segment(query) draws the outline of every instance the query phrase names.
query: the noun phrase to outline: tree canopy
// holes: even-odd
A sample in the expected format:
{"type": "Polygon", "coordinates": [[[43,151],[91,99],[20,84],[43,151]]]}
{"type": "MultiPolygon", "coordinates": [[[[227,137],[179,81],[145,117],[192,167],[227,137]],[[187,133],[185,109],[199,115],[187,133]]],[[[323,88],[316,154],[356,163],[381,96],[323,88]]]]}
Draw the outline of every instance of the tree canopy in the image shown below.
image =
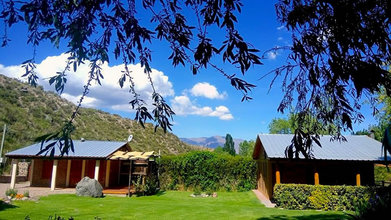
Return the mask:
{"type": "Polygon", "coordinates": [[[317,1],[307,0],[280,0],[276,5],[278,18],[292,34],[293,45],[291,46],[287,64],[275,70],[275,77],[282,76],[285,95],[278,109],[281,113],[295,101],[295,111],[298,115],[299,126],[295,133],[295,137],[293,141],[294,150],[302,153],[305,157],[309,157],[310,146],[313,142],[313,136],[309,133],[319,134],[318,130],[311,129],[311,132],[305,132],[302,126],[305,126],[304,119],[307,115],[313,115],[317,117],[318,121],[325,125],[336,125],[336,130],[333,134],[339,137],[343,130],[353,130],[352,123],[362,121],[363,117],[360,111],[361,107],[360,99],[365,98],[373,102],[373,96],[383,87],[387,96],[391,96],[391,76],[388,72],[385,64],[389,63],[391,56],[391,31],[390,27],[391,17],[391,5],[389,1],[381,0],[343,0],[337,1],[321,0],[317,1]]]}
{"type": "Polygon", "coordinates": [[[252,156],[254,147],[255,145],[255,141],[252,140],[248,141],[246,140],[242,142],[239,145],[239,155],[243,156],[250,157],[252,156]]]}
{"type": "MultiPolygon", "coordinates": [[[[298,122],[299,118],[299,115],[293,113],[289,113],[288,118],[274,118],[270,123],[268,127],[269,127],[269,133],[274,134],[294,134],[295,132],[299,127],[300,126],[298,122]]],[[[318,131],[318,134],[325,135],[333,134],[336,130],[335,126],[331,124],[325,126],[318,120],[316,116],[310,115],[305,115],[305,117],[301,119],[303,124],[301,129],[305,132],[310,134],[312,130],[314,130],[318,131]]]]}
{"type": "Polygon", "coordinates": [[[391,97],[387,96],[383,88],[378,94],[377,99],[380,106],[381,104],[381,109],[376,114],[377,119],[378,123],[374,125],[371,125],[366,129],[354,132],[353,134],[358,135],[369,135],[373,134],[375,139],[382,142],[383,146],[383,153],[386,157],[387,153],[391,154],[391,97]]]}
{"type": "Polygon", "coordinates": [[[132,109],[136,110],[135,119],[143,126],[146,120],[153,120],[156,125],[155,129],[161,127],[164,131],[170,130],[172,125],[170,121],[175,113],[160,94],[156,91],[151,76],[151,67],[152,53],[148,46],[155,39],[167,42],[172,53],[169,57],[173,66],[181,65],[190,67],[191,73],[195,75],[203,68],[213,68],[226,79],[233,87],[242,92],[243,96],[242,101],[252,99],[247,95],[255,85],[248,83],[235,74],[226,72],[211,61],[212,57],[218,56],[225,62],[230,63],[237,67],[243,75],[252,65],[261,64],[260,58],[257,54],[258,50],[252,47],[250,43],[246,42],[237,30],[235,25],[237,21],[236,14],[240,13],[242,4],[239,0],[211,1],[188,0],[184,1],[170,0],[165,1],[145,0],[139,1],[131,0],[127,1],[111,0],[89,0],[69,1],[55,0],[51,1],[43,0],[21,1],[8,0],[2,1],[0,17],[6,25],[2,39],[2,46],[6,46],[8,42],[7,29],[17,23],[27,23],[28,31],[27,42],[33,46],[32,57],[24,62],[25,74],[30,84],[36,85],[38,77],[35,71],[35,56],[42,41],[50,41],[54,46],[59,47],[61,41],[65,41],[69,58],[63,71],[56,72],[49,80],[49,84],[53,84],[58,93],[62,92],[67,81],[67,73],[72,70],[76,71],[79,65],[87,60],[91,62],[88,82],[84,87],[84,91],[79,101],[79,105],[69,120],[60,131],[43,136],[38,139],[43,143],[49,140],[57,140],[43,148],[40,153],[49,152],[54,155],[55,145],[59,144],[62,155],[73,149],[71,135],[74,129],[73,122],[83,101],[84,97],[88,94],[91,83],[95,81],[100,84],[103,79],[100,66],[105,62],[109,62],[109,53],[114,54],[115,59],[121,60],[124,65],[121,77],[117,80],[121,87],[128,81],[131,95],[130,105],[132,109]],[[130,74],[128,64],[140,63],[148,77],[153,91],[151,98],[154,107],[151,111],[135,89],[135,83],[130,74]],[[208,31],[211,27],[221,29],[222,42],[212,44],[212,39],[208,35],[208,31]],[[141,25],[139,17],[144,15],[150,16],[150,22],[153,28],[141,25]],[[189,20],[184,14],[185,10],[192,11],[195,17],[189,20]]]}
{"type": "MultiPolygon", "coordinates": [[[[88,81],[79,102],[80,106],[93,81],[100,83],[103,78],[100,66],[103,62],[109,62],[109,52],[124,63],[123,75],[118,81],[121,87],[128,81],[131,95],[130,106],[136,110],[135,119],[142,125],[148,120],[154,120],[156,127],[162,127],[165,131],[171,129],[171,122],[174,112],[161,95],[155,90],[153,82],[150,76],[152,53],[148,46],[155,39],[167,42],[171,51],[169,58],[173,66],[181,65],[189,67],[192,74],[197,74],[201,69],[209,67],[214,69],[235,88],[243,93],[242,101],[251,99],[247,93],[256,86],[249,83],[235,74],[227,72],[212,62],[212,57],[218,57],[238,68],[243,75],[253,65],[261,64],[261,58],[257,55],[259,51],[243,38],[236,28],[237,14],[241,12],[241,0],[171,0],[161,1],[149,0],[135,1],[103,0],[53,1],[41,0],[22,1],[6,0],[1,3],[0,17],[6,24],[2,41],[3,46],[8,44],[7,29],[17,23],[26,23],[28,28],[27,42],[33,46],[32,57],[24,62],[25,76],[31,84],[35,85],[37,81],[35,70],[35,55],[41,42],[49,41],[57,48],[64,40],[70,56],[64,70],[53,74],[49,81],[60,94],[63,90],[67,79],[67,74],[71,69],[76,70],[80,64],[87,60],[91,62],[88,81]],[[153,92],[151,98],[154,107],[151,111],[134,88],[134,82],[127,65],[140,62],[149,78],[153,92]],[[223,40],[218,42],[207,34],[212,27],[221,29],[223,40]],[[139,21],[140,14],[149,16],[153,28],[142,25],[139,21]],[[185,9],[194,13],[194,19],[188,19],[184,13],[185,9]]],[[[337,1],[321,0],[279,0],[276,5],[277,19],[292,33],[292,45],[287,48],[290,52],[286,64],[271,72],[275,78],[271,81],[272,85],[278,76],[282,78],[284,95],[277,111],[284,112],[293,106],[298,125],[294,132],[291,149],[309,158],[312,144],[316,143],[323,128],[305,121],[310,117],[316,117],[316,121],[325,126],[334,125],[335,129],[332,134],[339,138],[344,130],[352,131],[354,123],[363,120],[360,100],[364,98],[374,103],[373,96],[383,88],[387,97],[391,96],[391,77],[385,66],[391,60],[391,2],[384,0],[341,0],[337,1]]],[[[39,140],[44,141],[56,139],[63,154],[72,149],[71,134],[74,129],[73,122],[79,109],[78,107],[65,126],[59,131],[44,136],[39,140]]],[[[49,144],[43,150],[54,152],[54,145],[49,144]]]]}
{"type": "Polygon", "coordinates": [[[297,127],[295,125],[292,115],[290,115],[288,119],[282,118],[274,118],[270,123],[268,126],[269,130],[269,133],[274,134],[293,134],[297,127]]]}

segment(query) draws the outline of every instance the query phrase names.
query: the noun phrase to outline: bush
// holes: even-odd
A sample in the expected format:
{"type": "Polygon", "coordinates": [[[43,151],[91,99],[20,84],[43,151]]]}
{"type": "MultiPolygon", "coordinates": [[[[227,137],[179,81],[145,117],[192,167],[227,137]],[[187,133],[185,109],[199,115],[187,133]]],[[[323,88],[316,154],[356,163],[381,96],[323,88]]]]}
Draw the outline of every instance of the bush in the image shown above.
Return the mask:
{"type": "Polygon", "coordinates": [[[7,189],[5,193],[6,196],[10,196],[11,198],[15,198],[18,192],[16,189],[7,189]]]}
{"type": "Polygon", "coordinates": [[[387,186],[389,187],[381,187],[374,190],[369,201],[361,201],[356,207],[356,214],[352,217],[354,217],[354,219],[366,220],[377,219],[384,219],[388,217],[386,216],[390,216],[391,204],[391,186],[387,186]]]}
{"type": "Polygon", "coordinates": [[[193,190],[197,188],[201,191],[214,191],[218,190],[229,191],[247,191],[256,188],[256,162],[250,158],[239,156],[234,156],[222,154],[218,154],[214,152],[204,151],[195,151],[176,156],[166,156],[161,158],[160,163],[160,185],[162,189],[173,190],[193,190]]]}
{"type": "Polygon", "coordinates": [[[25,192],[24,190],[23,196],[29,198],[30,197],[29,192],[27,189],[25,192]]]}
{"type": "Polygon", "coordinates": [[[138,176],[136,181],[132,181],[133,187],[134,185],[135,192],[137,196],[141,196],[145,195],[145,185],[142,184],[142,177],[140,176],[138,176]]]}
{"type": "Polygon", "coordinates": [[[145,195],[152,195],[156,194],[159,190],[159,183],[157,177],[154,175],[149,175],[146,177],[145,186],[145,195]]]}
{"type": "Polygon", "coordinates": [[[142,184],[142,178],[144,177],[138,176],[138,177],[136,181],[132,181],[132,183],[134,186],[135,192],[137,196],[152,195],[156,194],[159,190],[159,185],[158,181],[157,176],[153,175],[149,175],[145,177],[145,184],[142,184]]]}
{"type": "Polygon", "coordinates": [[[339,186],[317,185],[293,184],[276,184],[274,188],[274,199],[278,207],[290,209],[311,209],[334,210],[355,210],[356,205],[368,201],[370,197],[372,189],[368,187],[360,186],[339,186]]]}

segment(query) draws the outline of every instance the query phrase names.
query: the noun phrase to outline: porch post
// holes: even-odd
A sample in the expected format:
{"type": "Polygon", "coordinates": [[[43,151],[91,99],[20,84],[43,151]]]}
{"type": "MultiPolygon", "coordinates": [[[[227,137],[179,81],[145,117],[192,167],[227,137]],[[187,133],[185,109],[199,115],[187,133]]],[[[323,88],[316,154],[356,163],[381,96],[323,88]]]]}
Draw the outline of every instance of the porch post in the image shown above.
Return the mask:
{"type": "Polygon", "coordinates": [[[109,187],[110,173],[110,168],[111,162],[112,161],[108,160],[106,162],[106,169],[105,182],[105,186],[106,188],[109,187]]]}
{"type": "Polygon", "coordinates": [[[66,187],[69,187],[70,178],[71,164],[71,160],[68,160],[67,163],[66,179],[66,187]]]}
{"type": "Polygon", "coordinates": [[[32,159],[31,162],[30,169],[30,173],[29,176],[30,174],[29,178],[30,184],[31,186],[33,181],[34,167],[34,161],[36,160],[32,159]]]}
{"type": "Polygon", "coordinates": [[[86,160],[82,160],[82,166],[81,179],[83,179],[85,175],[85,172],[86,160]]]}
{"type": "Polygon", "coordinates": [[[57,172],[58,160],[54,160],[53,163],[52,173],[51,180],[51,189],[52,191],[55,190],[56,182],[56,176],[57,172]]]}
{"type": "Polygon", "coordinates": [[[361,182],[360,173],[357,173],[356,176],[356,186],[361,186],[361,182]]]}
{"type": "Polygon", "coordinates": [[[315,171],[314,176],[314,185],[319,185],[319,175],[318,171],[315,171]]]}
{"type": "Polygon", "coordinates": [[[12,173],[10,185],[10,188],[13,189],[15,188],[16,178],[17,168],[18,160],[16,159],[12,159],[12,173]]]}
{"type": "Polygon", "coordinates": [[[100,164],[100,160],[96,160],[95,170],[94,177],[95,180],[100,181],[98,180],[99,176],[99,172],[100,164]]]}
{"type": "Polygon", "coordinates": [[[280,174],[279,167],[280,166],[276,165],[276,174],[275,172],[276,176],[276,184],[280,184],[281,183],[280,178],[280,174]]]}

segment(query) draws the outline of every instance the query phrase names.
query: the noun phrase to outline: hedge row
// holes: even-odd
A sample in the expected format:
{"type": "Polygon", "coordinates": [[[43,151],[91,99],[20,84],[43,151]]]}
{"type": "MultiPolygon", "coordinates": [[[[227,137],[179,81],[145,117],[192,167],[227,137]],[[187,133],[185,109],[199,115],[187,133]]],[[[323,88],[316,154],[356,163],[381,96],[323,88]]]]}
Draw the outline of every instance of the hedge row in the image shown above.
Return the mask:
{"type": "Polygon", "coordinates": [[[175,156],[165,156],[160,159],[160,186],[162,189],[175,190],[190,190],[213,191],[246,191],[256,188],[256,162],[250,158],[239,156],[234,156],[218,154],[213,152],[205,151],[194,151],[186,154],[175,156]]]}
{"type": "Polygon", "coordinates": [[[367,202],[371,195],[371,188],[362,186],[340,186],[318,185],[292,184],[276,184],[274,188],[274,198],[277,206],[288,209],[311,209],[334,210],[354,210],[357,205],[367,202]]]}

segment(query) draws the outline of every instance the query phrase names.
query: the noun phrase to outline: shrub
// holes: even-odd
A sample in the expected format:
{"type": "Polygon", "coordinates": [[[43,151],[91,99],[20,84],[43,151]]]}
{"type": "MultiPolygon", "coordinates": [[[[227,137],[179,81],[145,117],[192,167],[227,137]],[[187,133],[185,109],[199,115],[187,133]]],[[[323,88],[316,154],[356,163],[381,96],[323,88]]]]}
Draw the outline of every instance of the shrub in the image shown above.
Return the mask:
{"type": "Polygon", "coordinates": [[[137,196],[141,196],[144,195],[145,191],[145,185],[142,184],[142,177],[140,176],[138,176],[136,181],[132,181],[132,183],[134,186],[135,192],[137,196]]]}
{"type": "Polygon", "coordinates": [[[311,209],[334,210],[355,210],[356,205],[369,200],[372,189],[368,187],[360,186],[339,186],[317,185],[293,184],[276,184],[274,188],[274,198],[277,206],[280,207],[290,209],[311,209]]]}
{"type": "Polygon", "coordinates": [[[201,191],[199,187],[195,187],[194,190],[194,195],[199,196],[197,195],[201,195],[202,192],[201,191]]]}
{"type": "Polygon", "coordinates": [[[138,176],[136,181],[132,181],[132,183],[134,186],[135,192],[137,196],[151,195],[156,194],[159,190],[159,185],[157,177],[154,175],[149,175],[145,177],[145,184],[142,183],[142,176],[138,176]]]}
{"type": "Polygon", "coordinates": [[[159,183],[157,177],[154,175],[148,175],[146,178],[144,190],[145,191],[145,195],[152,195],[156,194],[159,190],[159,183]]]}
{"type": "Polygon", "coordinates": [[[7,189],[5,193],[6,196],[11,196],[9,197],[13,198],[17,195],[18,191],[15,189],[7,189]]]}
{"type": "Polygon", "coordinates": [[[214,191],[218,190],[231,191],[245,191],[253,189],[256,187],[256,162],[247,157],[226,155],[207,151],[194,151],[185,154],[174,156],[166,156],[161,158],[160,162],[160,186],[162,189],[175,190],[181,189],[186,190],[193,190],[198,187],[202,191],[214,191]]]}
{"type": "Polygon", "coordinates": [[[309,189],[313,186],[310,185],[292,184],[276,184],[274,188],[274,199],[278,207],[286,208],[291,209],[305,209],[312,208],[311,205],[310,200],[308,199],[311,195],[311,190],[309,189]]]}
{"type": "Polygon", "coordinates": [[[311,196],[308,197],[309,200],[311,205],[316,209],[329,210],[334,210],[334,208],[338,208],[339,207],[335,207],[333,201],[338,201],[338,196],[333,193],[329,188],[323,188],[318,187],[313,191],[311,192],[311,196]]]}
{"type": "Polygon", "coordinates": [[[382,187],[378,188],[372,192],[371,198],[367,201],[360,201],[356,206],[356,211],[354,216],[354,219],[366,220],[377,219],[384,219],[388,217],[389,218],[391,207],[391,186],[387,186],[389,187],[382,187]]]}
{"type": "Polygon", "coordinates": [[[27,189],[25,192],[24,190],[23,196],[29,198],[30,197],[29,192],[27,189]]]}

